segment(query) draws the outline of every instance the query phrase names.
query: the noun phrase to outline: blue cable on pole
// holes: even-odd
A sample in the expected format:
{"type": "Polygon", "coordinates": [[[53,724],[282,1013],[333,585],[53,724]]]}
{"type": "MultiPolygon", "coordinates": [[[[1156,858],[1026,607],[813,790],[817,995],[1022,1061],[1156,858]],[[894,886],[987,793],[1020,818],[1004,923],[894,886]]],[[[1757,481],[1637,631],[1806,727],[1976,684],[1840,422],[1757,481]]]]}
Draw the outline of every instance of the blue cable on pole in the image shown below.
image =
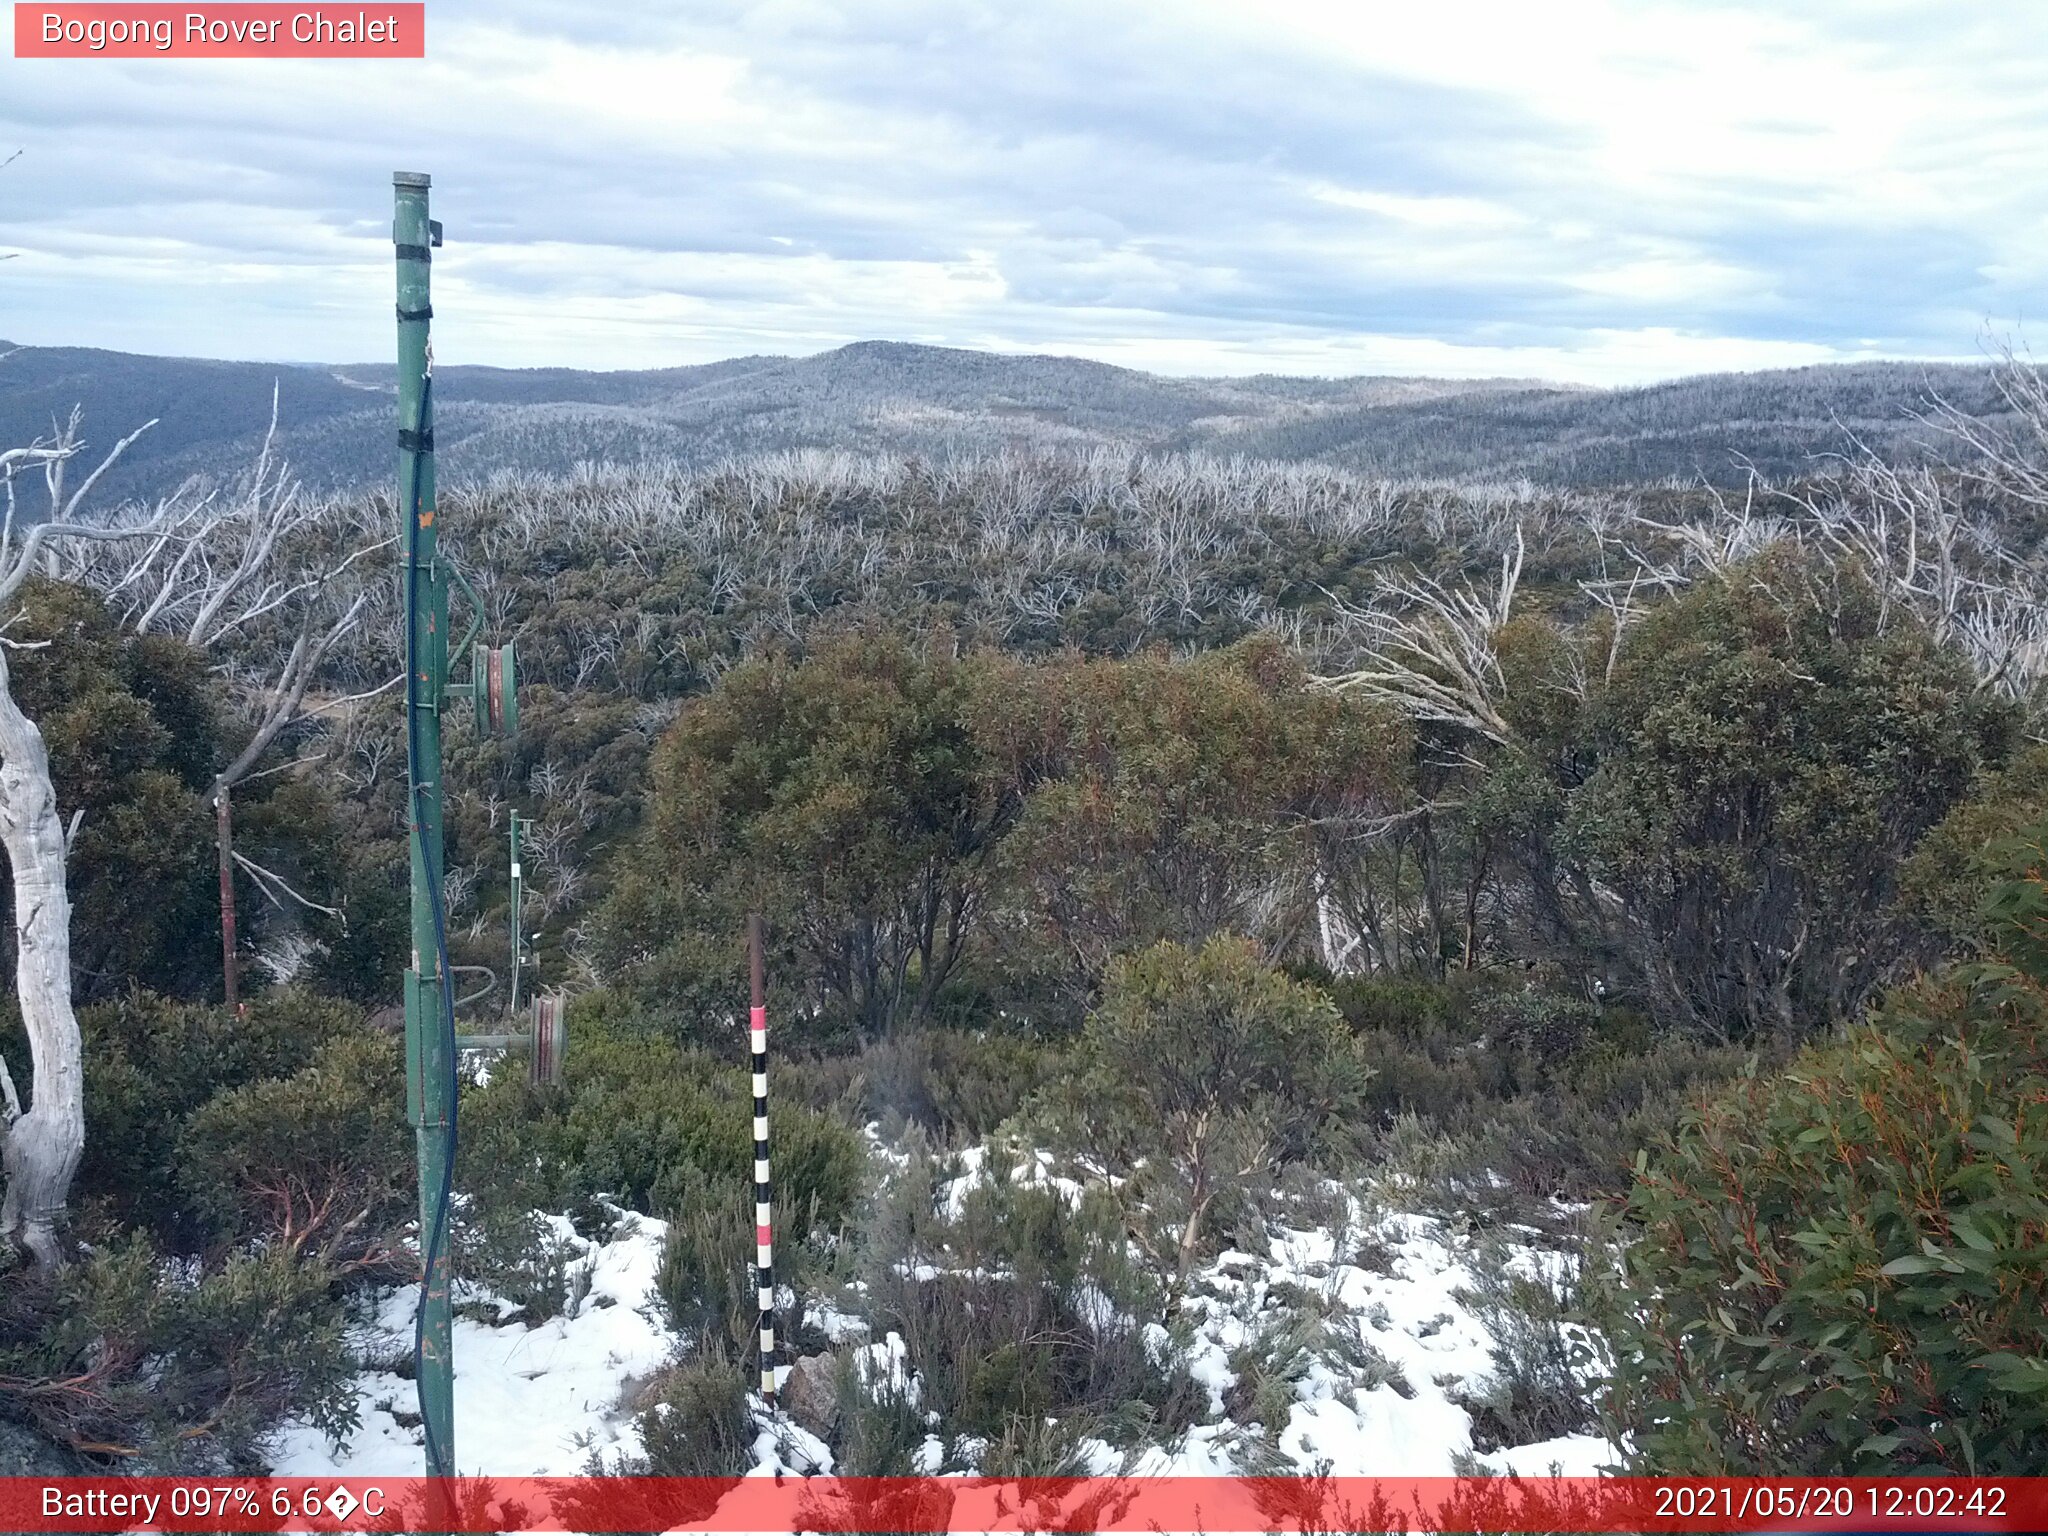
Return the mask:
{"type": "MultiPolygon", "coordinates": [[[[415,449],[411,464],[407,539],[406,704],[408,751],[413,775],[411,812],[421,848],[435,937],[435,967],[448,1073],[446,1138],[442,1177],[433,1220],[422,1236],[422,1280],[416,1315],[413,1354],[416,1385],[424,1380],[425,1326],[428,1285],[436,1261],[445,1248],[457,1138],[458,1073],[455,1025],[441,876],[427,845],[423,796],[426,786],[420,782],[418,627],[417,616],[422,499],[421,450],[415,449]]],[[[453,1476],[454,1469],[446,1465],[446,1451],[437,1441],[433,1419],[422,1396],[422,1426],[429,1469],[434,1475],[453,1476]]],[[[423,442],[430,418],[431,369],[424,375],[414,441],[423,442]]]]}

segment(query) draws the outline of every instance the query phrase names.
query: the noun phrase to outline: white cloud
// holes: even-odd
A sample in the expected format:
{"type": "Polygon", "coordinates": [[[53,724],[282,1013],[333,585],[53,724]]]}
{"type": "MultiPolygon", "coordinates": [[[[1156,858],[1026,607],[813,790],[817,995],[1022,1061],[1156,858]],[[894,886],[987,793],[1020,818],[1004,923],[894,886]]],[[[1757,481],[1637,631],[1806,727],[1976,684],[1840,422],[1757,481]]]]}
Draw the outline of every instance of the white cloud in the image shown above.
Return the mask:
{"type": "Polygon", "coordinates": [[[1449,230],[1497,231],[1526,226],[1529,220],[1522,214],[1499,203],[1471,197],[1406,195],[1322,184],[1310,188],[1310,196],[1319,201],[1341,207],[1360,209],[1403,225],[1432,231],[1449,230]]]}

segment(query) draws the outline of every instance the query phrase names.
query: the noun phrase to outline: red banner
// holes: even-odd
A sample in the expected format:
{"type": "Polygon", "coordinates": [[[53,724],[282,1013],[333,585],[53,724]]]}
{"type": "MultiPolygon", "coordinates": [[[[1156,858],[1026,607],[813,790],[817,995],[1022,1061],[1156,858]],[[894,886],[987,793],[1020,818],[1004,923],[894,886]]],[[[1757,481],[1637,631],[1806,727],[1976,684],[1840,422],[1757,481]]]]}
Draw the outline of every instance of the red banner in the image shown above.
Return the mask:
{"type": "Polygon", "coordinates": [[[1645,1532],[2007,1532],[2048,1530],[2048,1478],[1963,1479],[1747,1478],[1114,1478],[477,1478],[181,1479],[109,1477],[102,1479],[0,1478],[0,1528],[21,1532],[355,1532],[425,1530],[451,1532],[1122,1532],[1149,1533],[1609,1531],[1645,1532]]]}
{"type": "Polygon", "coordinates": [[[267,2],[198,4],[20,3],[14,5],[14,49],[16,57],[73,58],[273,57],[278,58],[424,58],[424,2],[291,5],[267,2]]]}

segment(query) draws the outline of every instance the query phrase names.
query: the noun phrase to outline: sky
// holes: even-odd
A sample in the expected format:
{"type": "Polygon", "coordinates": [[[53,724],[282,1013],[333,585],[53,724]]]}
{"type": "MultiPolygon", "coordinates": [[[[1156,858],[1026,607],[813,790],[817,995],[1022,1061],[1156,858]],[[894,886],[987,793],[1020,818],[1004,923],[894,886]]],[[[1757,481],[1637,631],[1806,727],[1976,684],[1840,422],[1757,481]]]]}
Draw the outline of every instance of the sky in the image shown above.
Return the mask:
{"type": "Polygon", "coordinates": [[[1618,0],[997,0],[610,0],[428,0],[425,60],[0,60],[1,203],[0,336],[21,343],[278,361],[374,362],[391,354],[390,172],[428,170],[448,240],[434,267],[437,358],[509,366],[660,367],[749,354],[807,354],[865,338],[1079,356],[1167,373],[1515,375],[1615,386],[1700,372],[1886,357],[1967,358],[2024,329],[2048,288],[2048,7],[2025,0],[1799,0],[1796,5],[1618,0]]]}

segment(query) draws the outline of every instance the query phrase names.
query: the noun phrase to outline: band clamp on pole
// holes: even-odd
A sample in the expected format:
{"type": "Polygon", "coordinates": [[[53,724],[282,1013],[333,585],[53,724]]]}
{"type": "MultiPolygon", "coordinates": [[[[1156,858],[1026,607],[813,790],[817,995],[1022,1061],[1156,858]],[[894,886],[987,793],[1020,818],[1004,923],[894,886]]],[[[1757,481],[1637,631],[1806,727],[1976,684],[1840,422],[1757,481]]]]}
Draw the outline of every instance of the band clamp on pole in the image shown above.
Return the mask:
{"type": "Polygon", "coordinates": [[[772,1200],[767,1099],[768,1083],[764,953],[762,921],[759,914],[749,914],[747,925],[750,995],[749,1036],[752,1076],[756,1246],[762,1397],[771,1410],[777,1405],[775,1316],[776,1291],[773,1268],[772,1200]]]}

